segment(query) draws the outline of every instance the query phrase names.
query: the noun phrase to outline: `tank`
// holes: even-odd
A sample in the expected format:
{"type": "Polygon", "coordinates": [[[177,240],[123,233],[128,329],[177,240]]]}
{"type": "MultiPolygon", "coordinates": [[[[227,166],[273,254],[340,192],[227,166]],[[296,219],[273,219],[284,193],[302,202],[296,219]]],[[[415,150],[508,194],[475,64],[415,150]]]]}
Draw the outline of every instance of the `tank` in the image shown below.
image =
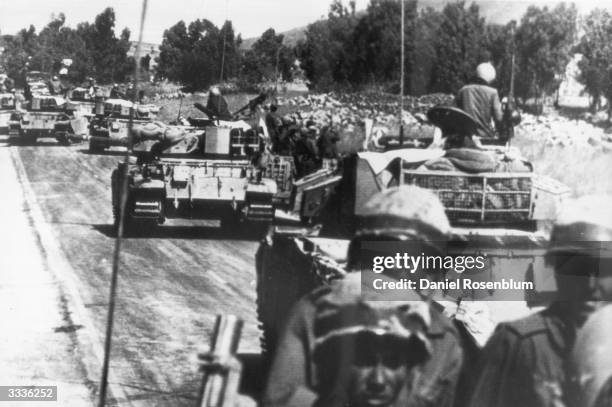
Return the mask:
{"type": "Polygon", "coordinates": [[[128,127],[130,119],[130,111],[134,110],[132,122],[134,126],[143,125],[151,122],[156,119],[159,108],[154,105],[139,105],[127,100],[119,99],[111,99],[101,100],[95,101],[94,110],[95,116],[91,121],[89,127],[89,151],[92,153],[99,153],[112,146],[120,146],[125,145],[125,141],[128,137],[128,127]]]}
{"type": "Polygon", "coordinates": [[[9,139],[12,143],[23,144],[35,143],[38,138],[51,137],[63,144],[70,144],[74,133],[71,124],[71,117],[64,111],[66,102],[63,97],[38,94],[34,94],[28,103],[25,111],[17,111],[11,115],[9,123],[9,139]]]}
{"type": "Polygon", "coordinates": [[[16,112],[15,96],[11,93],[0,93],[0,135],[8,135],[9,131],[9,122],[16,112]]]}
{"type": "Polygon", "coordinates": [[[119,209],[122,195],[121,180],[126,172],[129,181],[125,222],[128,232],[135,232],[142,227],[162,224],[168,219],[184,218],[191,219],[219,219],[223,228],[235,228],[242,221],[264,227],[274,220],[276,208],[273,199],[277,192],[277,185],[275,180],[266,176],[265,170],[252,158],[259,153],[260,146],[258,133],[220,124],[206,127],[201,154],[196,157],[176,158],[163,153],[182,141],[184,137],[161,140],[146,151],[134,151],[135,155],[130,164],[120,163],[112,175],[112,203],[116,226],[119,220],[119,209]]]}
{"type": "Polygon", "coordinates": [[[80,87],[76,87],[69,92],[69,96],[66,105],[66,111],[74,117],[86,117],[88,120],[92,118],[94,114],[95,102],[95,96],[92,96],[86,88],[80,87]]]}
{"type": "Polygon", "coordinates": [[[24,95],[27,101],[31,101],[34,95],[52,95],[48,85],[52,76],[47,73],[36,71],[28,71],[25,75],[25,82],[24,95]]]}

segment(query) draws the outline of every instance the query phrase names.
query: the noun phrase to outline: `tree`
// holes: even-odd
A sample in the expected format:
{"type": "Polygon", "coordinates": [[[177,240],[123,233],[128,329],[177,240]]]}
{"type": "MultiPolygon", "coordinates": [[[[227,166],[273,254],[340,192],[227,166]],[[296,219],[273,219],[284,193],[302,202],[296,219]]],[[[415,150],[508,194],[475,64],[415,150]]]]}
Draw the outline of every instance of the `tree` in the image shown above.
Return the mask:
{"type": "Polygon", "coordinates": [[[122,81],[133,72],[134,65],[134,61],[128,59],[127,53],[130,47],[130,29],[124,28],[119,38],[116,37],[114,32],[115,22],[115,14],[113,8],[106,8],[101,14],[97,15],[93,24],[86,23],[82,23],[77,26],[77,32],[84,39],[89,55],[92,59],[94,71],[90,74],[103,82],[122,81]]]}
{"type": "Polygon", "coordinates": [[[146,54],[145,56],[141,57],[140,62],[141,69],[142,69],[146,72],[148,72],[150,69],[150,64],[151,58],[150,54],[146,54]]]}
{"type": "Polygon", "coordinates": [[[253,44],[252,48],[245,52],[241,71],[243,80],[247,83],[258,83],[268,81],[274,81],[278,78],[291,79],[291,71],[293,60],[295,59],[293,50],[283,44],[284,35],[280,34],[277,35],[274,29],[270,28],[264,32],[258,40],[253,44]]]}
{"type": "MultiPolygon", "coordinates": [[[[399,83],[401,51],[401,3],[393,0],[371,0],[366,13],[359,21],[355,30],[353,50],[350,50],[356,59],[353,65],[353,81],[360,83],[399,83]]],[[[417,4],[416,0],[405,1],[405,57],[406,89],[410,89],[410,78],[413,66],[415,28],[417,13],[417,4]]]]}
{"type": "Polygon", "coordinates": [[[354,80],[351,76],[353,72],[354,52],[353,39],[356,26],[358,21],[353,3],[349,4],[350,10],[339,0],[334,0],[330,7],[327,20],[318,21],[309,25],[306,31],[306,39],[297,46],[298,57],[303,61],[303,67],[308,79],[320,89],[328,89],[340,85],[348,85],[354,80]]]}
{"type": "Polygon", "coordinates": [[[238,50],[241,40],[240,36],[236,36],[231,22],[227,21],[221,29],[208,20],[197,19],[188,25],[181,21],[165,31],[158,59],[157,71],[159,76],[180,82],[193,89],[203,89],[219,81],[234,77],[238,72],[240,61],[238,50]]]}
{"type": "Polygon", "coordinates": [[[480,63],[488,60],[491,56],[485,47],[485,22],[479,13],[479,8],[474,2],[466,9],[464,1],[453,3],[447,3],[442,12],[441,22],[435,39],[436,63],[433,71],[432,90],[439,92],[453,93],[474,76],[475,67],[480,63]]]}
{"type": "Polygon", "coordinates": [[[516,34],[517,63],[519,67],[517,79],[517,94],[523,98],[534,97],[539,102],[543,96],[557,91],[571,57],[571,51],[575,41],[577,11],[574,5],[568,6],[562,3],[550,11],[547,7],[539,8],[531,5],[522,18],[516,34]]]}
{"type": "Polygon", "coordinates": [[[33,24],[27,29],[23,29],[13,36],[5,36],[5,51],[1,54],[0,59],[1,64],[5,69],[9,77],[15,79],[17,86],[23,86],[25,77],[25,69],[35,70],[39,70],[41,66],[29,62],[27,59],[37,52],[39,47],[38,40],[38,36],[33,24]]]}
{"type": "Polygon", "coordinates": [[[432,73],[437,62],[437,57],[435,45],[435,40],[442,18],[441,13],[430,7],[421,11],[416,23],[414,38],[413,57],[412,70],[410,78],[410,87],[407,87],[412,95],[420,95],[428,92],[433,79],[432,73]]]}
{"type": "MultiPolygon", "coordinates": [[[[516,28],[516,22],[514,20],[505,25],[489,24],[486,26],[484,43],[488,54],[488,60],[495,66],[497,74],[496,86],[502,95],[507,95],[510,90],[510,81],[512,65],[512,55],[514,54],[516,60],[516,53],[514,35],[516,28]]],[[[515,79],[517,74],[517,68],[515,65],[515,79]]]]}
{"type": "Polygon", "coordinates": [[[33,26],[28,29],[24,29],[6,41],[6,49],[0,58],[9,75],[18,80],[18,85],[23,86],[22,80],[25,70],[38,70],[54,74],[58,72],[61,67],[61,60],[68,57],[74,61],[69,70],[69,76],[73,82],[80,82],[87,76],[94,76],[103,82],[122,80],[133,71],[134,63],[126,56],[129,48],[129,30],[124,29],[119,39],[114,34],[115,18],[114,11],[108,8],[96,17],[94,24],[80,23],[75,30],[65,26],[65,17],[63,13],[52,17],[50,22],[37,34],[33,26]]]}
{"type": "Polygon", "coordinates": [[[591,109],[596,110],[601,96],[605,96],[608,100],[608,114],[612,117],[612,105],[610,102],[612,99],[612,16],[607,10],[599,9],[595,9],[585,18],[582,28],[584,32],[576,49],[576,51],[582,54],[582,58],[578,64],[581,72],[579,77],[579,81],[584,84],[587,91],[592,97],[591,109]]]}

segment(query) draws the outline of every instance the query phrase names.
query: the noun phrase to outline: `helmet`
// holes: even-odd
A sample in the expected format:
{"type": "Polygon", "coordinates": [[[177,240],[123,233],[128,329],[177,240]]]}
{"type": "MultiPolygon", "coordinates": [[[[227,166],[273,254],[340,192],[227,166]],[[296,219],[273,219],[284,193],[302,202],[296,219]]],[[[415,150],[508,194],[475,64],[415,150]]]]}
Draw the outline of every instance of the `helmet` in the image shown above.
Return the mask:
{"type": "Polygon", "coordinates": [[[551,234],[547,257],[549,261],[556,253],[576,253],[598,257],[612,257],[612,212],[610,208],[612,204],[612,196],[592,195],[566,201],[560,209],[551,234]]]}
{"type": "MultiPolygon", "coordinates": [[[[399,351],[408,349],[411,357],[407,362],[411,364],[418,364],[426,361],[431,354],[431,346],[425,334],[431,322],[429,306],[424,301],[405,301],[407,302],[357,300],[345,293],[332,292],[326,298],[315,316],[314,325],[314,359],[315,363],[324,365],[337,359],[339,355],[365,347],[380,346],[387,349],[391,346],[399,351]]],[[[359,280],[351,276],[352,281],[359,280]]]]}
{"type": "Polygon", "coordinates": [[[612,354],[610,346],[610,337],[612,333],[612,305],[608,305],[593,313],[578,332],[571,356],[569,366],[571,384],[569,393],[574,405],[580,405],[591,407],[611,404],[600,404],[599,401],[610,397],[610,386],[612,375],[612,354]]]}
{"type": "Polygon", "coordinates": [[[444,253],[451,229],[444,207],[438,197],[431,191],[413,185],[404,185],[377,193],[366,203],[361,212],[362,217],[361,222],[355,236],[349,245],[348,258],[348,267],[355,266],[358,260],[361,242],[369,239],[376,240],[387,238],[391,240],[412,241],[422,243],[440,253],[444,253]]]}
{"type": "Polygon", "coordinates": [[[483,80],[487,83],[489,84],[495,80],[496,76],[496,71],[492,64],[488,63],[482,63],[477,67],[476,72],[477,77],[483,80]]]}
{"type": "Polygon", "coordinates": [[[210,91],[213,95],[217,95],[217,96],[221,95],[221,93],[218,87],[214,86],[216,87],[212,87],[210,91]]]}

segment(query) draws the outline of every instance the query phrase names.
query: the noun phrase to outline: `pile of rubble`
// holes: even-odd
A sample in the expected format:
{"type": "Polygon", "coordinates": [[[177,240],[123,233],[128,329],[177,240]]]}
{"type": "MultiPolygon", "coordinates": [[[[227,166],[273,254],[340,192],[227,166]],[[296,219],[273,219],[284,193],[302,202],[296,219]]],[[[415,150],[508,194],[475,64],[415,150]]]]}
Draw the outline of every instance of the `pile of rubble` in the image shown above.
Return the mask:
{"type": "MultiPolygon", "coordinates": [[[[396,95],[368,93],[351,93],[341,94],[333,93],[313,94],[288,98],[277,98],[278,105],[286,107],[282,110],[287,112],[298,111],[302,117],[314,121],[317,126],[336,125],[346,134],[354,133],[356,128],[362,128],[364,119],[372,119],[376,128],[384,128],[386,134],[399,134],[399,122],[398,115],[400,103],[396,95]]],[[[454,96],[445,94],[432,94],[419,97],[408,96],[404,97],[404,108],[402,120],[407,132],[412,135],[417,135],[431,126],[425,123],[425,114],[429,108],[439,104],[451,104],[454,96]]]]}
{"type": "Polygon", "coordinates": [[[551,114],[543,116],[536,116],[528,114],[523,114],[521,123],[517,129],[517,133],[525,137],[541,140],[548,146],[571,147],[591,147],[608,151],[612,151],[612,128],[605,129],[604,127],[590,123],[582,119],[572,119],[556,114],[551,114]]]}

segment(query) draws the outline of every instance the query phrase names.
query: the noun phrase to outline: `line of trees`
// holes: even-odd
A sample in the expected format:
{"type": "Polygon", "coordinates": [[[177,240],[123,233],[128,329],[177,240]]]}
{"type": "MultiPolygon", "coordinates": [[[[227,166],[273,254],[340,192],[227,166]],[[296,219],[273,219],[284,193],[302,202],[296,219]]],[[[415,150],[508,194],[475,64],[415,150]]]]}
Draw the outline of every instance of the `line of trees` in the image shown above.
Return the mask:
{"type": "Polygon", "coordinates": [[[61,67],[61,59],[71,58],[74,62],[69,71],[69,78],[75,82],[81,82],[89,75],[103,82],[123,81],[134,71],[135,61],[127,55],[130,45],[130,31],[125,27],[118,38],[115,34],[115,14],[113,8],[107,8],[97,16],[93,23],[84,22],[77,25],[75,29],[65,26],[65,17],[63,13],[52,17],[51,22],[38,33],[33,26],[22,30],[13,36],[3,36],[5,50],[0,57],[0,64],[6,71],[9,76],[16,79],[18,84],[23,75],[25,69],[57,73],[61,67]]]}
{"type": "MultiPolygon", "coordinates": [[[[406,54],[405,65],[407,92],[414,94],[434,92],[454,92],[463,84],[471,80],[478,62],[491,61],[498,69],[498,86],[507,91],[510,74],[510,63],[512,52],[516,55],[516,74],[517,94],[522,97],[540,97],[553,92],[558,88],[576,41],[576,8],[572,5],[561,4],[554,8],[530,6],[518,25],[514,21],[504,25],[488,24],[481,15],[478,5],[462,2],[449,2],[440,12],[431,8],[418,9],[416,0],[405,0],[405,22],[406,54]]],[[[326,89],[336,86],[363,88],[379,87],[394,91],[399,80],[400,32],[400,2],[393,0],[371,0],[365,13],[355,13],[352,1],[346,7],[341,0],[333,0],[327,19],[308,25],[305,40],[297,46],[296,52],[303,61],[308,78],[317,88],[326,89]]]]}
{"type": "MultiPolygon", "coordinates": [[[[416,0],[405,0],[405,52],[406,92],[415,95],[433,92],[454,92],[463,84],[471,80],[476,66],[483,61],[491,61],[499,71],[497,85],[504,94],[508,91],[511,55],[515,55],[516,95],[523,99],[553,95],[564,78],[566,66],[575,52],[582,53],[580,80],[596,102],[603,96],[612,99],[612,15],[606,10],[597,9],[578,22],[576,6],[562,3],[553,8],[530,6],[519,21],[501,25],[487,23],[476,3],[450,2],[440,11],[430,8],[419,8],[416,0]]],[[[209,20],[199,19],[187,24],[181,20],[164,32],[156,69],[157,77],[178,82],[192,89],[203,89],[215,83],[231,80],[244,87],[280,79],[291,81],[301,69],[316,90],[345,89],[380,89],[397,93],[399,84],[401,4],[398,0],[371,0],[365,11],[356,12],[355,1],[332,0],[327,18],[308,25],[303,40],[292,46],[285,45],[283,35],[267,29],[248,50],[241,50],[242,39],[229,20],[219,28],[209,20]]],[[[108,7],[90,23],[81,23],[74,29],[65,26],[65,16],[60,14],[38,33],[32,26],[12,36],[4,36],[5,51],[0,57],[0,62],[10,76],[18,78],[28,60],[30,70],[58,71],[61,58],[72,58],[74,62],[69,74],[76,82],[92,75],[102,82],[123,81],[132,74],[136,62],[128,56],[130,32],[125,28],[117,38],[115,34],[115,12],[108,7]]],[[[150,57],[145,56],[140,65],[148,70],[150,57]]]]}

